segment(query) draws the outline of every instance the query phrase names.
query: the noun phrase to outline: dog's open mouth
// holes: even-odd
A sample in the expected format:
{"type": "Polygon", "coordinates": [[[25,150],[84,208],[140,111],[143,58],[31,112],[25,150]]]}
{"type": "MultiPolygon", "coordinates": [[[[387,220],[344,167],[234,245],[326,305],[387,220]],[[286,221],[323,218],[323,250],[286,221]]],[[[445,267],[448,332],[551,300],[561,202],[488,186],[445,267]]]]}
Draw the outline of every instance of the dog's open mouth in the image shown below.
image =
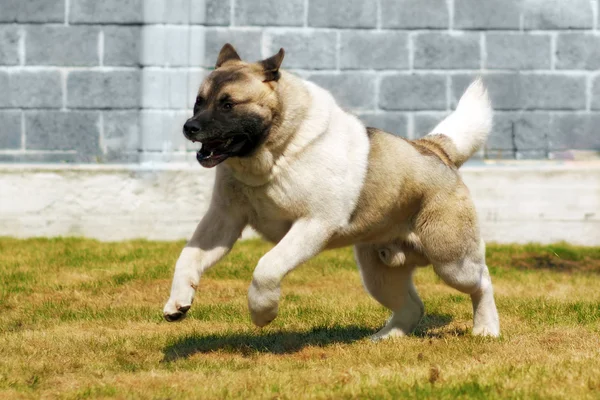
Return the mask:
{"type": "Polygon", "coordinates": [[[202,148],[197,153],[197,160],[203,167],[208,168],[214,167],[240,151],[247,141],[247,135],[236,135],[225,139],[216,139],[204,141],[202,143],[202,148]]]}

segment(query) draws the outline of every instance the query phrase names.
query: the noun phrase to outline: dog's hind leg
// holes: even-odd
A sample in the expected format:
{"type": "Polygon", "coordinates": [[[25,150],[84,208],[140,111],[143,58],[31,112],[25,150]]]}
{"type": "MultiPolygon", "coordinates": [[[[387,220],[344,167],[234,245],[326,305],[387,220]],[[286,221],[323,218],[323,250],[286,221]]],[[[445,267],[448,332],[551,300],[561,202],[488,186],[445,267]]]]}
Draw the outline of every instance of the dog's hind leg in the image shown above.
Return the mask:
{"type": "Polygon", "coordinates": [[[485,247],[482,241],[478,249],[473,251],[458,261],[442,263],[433,263],[435,272],[449,285],[454,288],[471,296],[473,307],[473,335],[482,336],[490,336],[497,337],[500,333],[498,312],[495,304],[492,284],[488,269],[485,263],[485,247]]]}
{"type": "Polygon", "coordinates": [[[414,266],[407,265],[398,267],[391,267],[385,264],[381,258],[380,249],[374,245],[356,245],[355,250],[355,256],[361,272],[363,283],[368,292],[379,302],[394,313],[381,330],[371,337],[376,340],[392,337],[405,336],[414,330],[424,314],[424,306],[414,286],[412,278],[414,266]]]}

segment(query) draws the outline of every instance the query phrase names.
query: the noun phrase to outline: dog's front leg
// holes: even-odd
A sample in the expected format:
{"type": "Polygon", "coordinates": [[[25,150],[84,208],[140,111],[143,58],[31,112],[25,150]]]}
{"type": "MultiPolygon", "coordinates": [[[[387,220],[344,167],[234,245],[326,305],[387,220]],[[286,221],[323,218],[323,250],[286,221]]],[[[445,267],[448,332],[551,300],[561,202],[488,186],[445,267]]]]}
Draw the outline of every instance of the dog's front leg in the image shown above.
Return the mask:
{"type": "Polygon", "coordinates": [[[270,251],[260,259],[253,275],[253,279],[248,294],[248,303],[252,320],[257,326],[262,327],[268,324],[277,316],[281,282],[285,275],[304,262],[318,254],[326,245],[333,231],[326,223],[315,220],[298,220],[291,228],[281,241],[270,251]]]}
{"type": "Polygon", "coordinates": [[[170,297],[165,306],[163,312],[164,318],[168,321],[175,321],[181,319],[190,308],[202,274],[206,270],[215,264],[230,251],[246,224],[246,220],[242,216],[213,204],[198,225],[191,239],[182,251],[177,261],[173,278],[170,297]]]}

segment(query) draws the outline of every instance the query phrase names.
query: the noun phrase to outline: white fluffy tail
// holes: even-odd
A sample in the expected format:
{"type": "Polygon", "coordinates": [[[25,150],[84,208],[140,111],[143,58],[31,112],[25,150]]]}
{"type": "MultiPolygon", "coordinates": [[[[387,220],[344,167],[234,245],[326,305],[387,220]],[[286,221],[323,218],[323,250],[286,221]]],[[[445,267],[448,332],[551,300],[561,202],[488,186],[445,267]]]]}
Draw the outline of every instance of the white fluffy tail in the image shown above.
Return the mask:
{"type": "Polygon", "coordinates": [[[486,89],[481,79],[479,77],[469,86],[459,101],[456,110],[442,121],[431,131],[430,135],[437,134],[441,134],[450,138],[456,147],[456,151],[452,160],[457,166],[461,165],[471,157],[484,144],[489,133],[492,127],[492,109],[490,100],[486,89]]]}

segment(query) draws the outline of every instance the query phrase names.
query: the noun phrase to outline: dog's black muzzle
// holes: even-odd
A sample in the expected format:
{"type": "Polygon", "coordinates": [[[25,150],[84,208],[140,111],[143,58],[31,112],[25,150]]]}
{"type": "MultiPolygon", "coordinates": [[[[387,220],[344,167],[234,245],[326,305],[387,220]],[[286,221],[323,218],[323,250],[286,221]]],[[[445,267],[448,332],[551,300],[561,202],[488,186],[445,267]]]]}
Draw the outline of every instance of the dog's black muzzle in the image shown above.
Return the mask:
{"type": "Polygon", "coordinates": [[[183,127],[183,132],[185,137],[189,140],[193,142],[201,141],[199,137],[201,133],[202,127],[201,123],[197,120],[193,119],[188,119],[185,123],[183,127]]]}

